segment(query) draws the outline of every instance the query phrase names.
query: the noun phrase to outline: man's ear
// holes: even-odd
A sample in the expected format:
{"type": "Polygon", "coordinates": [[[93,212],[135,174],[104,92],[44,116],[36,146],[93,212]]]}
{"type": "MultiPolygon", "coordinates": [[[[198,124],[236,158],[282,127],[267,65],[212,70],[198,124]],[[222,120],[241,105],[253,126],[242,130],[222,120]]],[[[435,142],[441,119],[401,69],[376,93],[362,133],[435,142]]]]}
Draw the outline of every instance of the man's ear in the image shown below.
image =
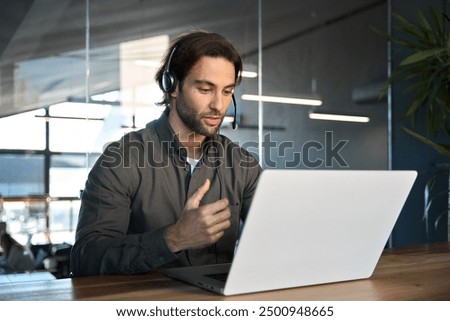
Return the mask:
{"type": "Polygon", "coordinates": [[[178,85],[175,90],[171,93],[167,93],[168,95],[168,99],[170,106],[173,106],[175,104],[178,97],[179,92],[178,89],[178,85]]]}
{"type": "Polygon", "coordinates": [[[170,93],[170,97],[173,98],[177,98],[179,93],[178,85],[177,85],[174,91],[170,93]]]}

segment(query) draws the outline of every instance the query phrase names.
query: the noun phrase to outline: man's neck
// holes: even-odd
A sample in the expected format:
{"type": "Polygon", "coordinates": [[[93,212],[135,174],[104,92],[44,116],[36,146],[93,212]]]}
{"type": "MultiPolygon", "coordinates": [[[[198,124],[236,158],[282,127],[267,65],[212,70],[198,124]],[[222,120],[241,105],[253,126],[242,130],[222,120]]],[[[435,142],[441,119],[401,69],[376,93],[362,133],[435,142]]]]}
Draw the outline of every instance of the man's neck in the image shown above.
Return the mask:
{"type": "Polygon", "coordinates": [[[175,131],[176,134],[179,141],[182,146],[186,148],[187,154],[187,156],[194,159],[198,159],[201,157],[202,153],[202,147],[204,140],[205,142],[205,137],[201,135],[196,134],[195,132],[191,132],[191,133],[187,135],[180,132],[175,131]]]}

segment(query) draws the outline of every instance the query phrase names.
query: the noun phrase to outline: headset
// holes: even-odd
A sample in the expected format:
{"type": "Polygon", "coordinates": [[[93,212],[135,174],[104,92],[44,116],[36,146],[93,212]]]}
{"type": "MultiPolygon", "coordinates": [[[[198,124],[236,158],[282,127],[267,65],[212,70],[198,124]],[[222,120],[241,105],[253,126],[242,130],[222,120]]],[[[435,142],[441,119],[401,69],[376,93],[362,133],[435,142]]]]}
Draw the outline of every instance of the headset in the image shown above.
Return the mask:
{"type": "MultiPolygon", "coordinates": [[[[170,94],[175,91],[177,84],[177,79],[175,73],[170,70],[171,61],[175,53],[177,48],[181,46],[189,37],[182,39],[176,44],[174,46],[170,53],[166,66],[162,74],[161,79],[161,83],[163,91],[170,94]]],[[[237,124],[237,106],[234,94],[232,94],[232,100],[234,108],[234,116],[232,124],[232,128],[236,130],[237,124]]]]}

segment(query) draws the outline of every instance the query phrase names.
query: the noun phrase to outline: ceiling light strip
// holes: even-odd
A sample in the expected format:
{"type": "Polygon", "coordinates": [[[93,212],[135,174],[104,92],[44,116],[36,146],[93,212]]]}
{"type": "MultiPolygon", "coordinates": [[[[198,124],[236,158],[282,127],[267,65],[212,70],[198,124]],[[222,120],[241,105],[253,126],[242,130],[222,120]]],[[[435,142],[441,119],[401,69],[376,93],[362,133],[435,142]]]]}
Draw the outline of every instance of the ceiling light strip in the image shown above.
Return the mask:
{"type": "Polygon", "coordinates": [[[258,74],[257,72],[249,71],[245,71],[245,70],[241,72],[241,76],[245,78],[255,78],[259,75],[258,74]]]}
{"type": "Polygon", "coordinates": [[[310,119],[319,120],[339,121],[350,122],[368,123],[370,120],[370,118],[365,116],[346,115],[338,114],[318,113],[310,113],[309,116],[310,119]]]}
{"type": "Polygon", "coordinates": [[[319,99],[294,98],[289,97],[269,96],[245,94],[240,97],[244,100],[254,101],[269,102],[277,103],[292,104],[298,105],[315,106],[321,106],[323,102],[319,99]]]}

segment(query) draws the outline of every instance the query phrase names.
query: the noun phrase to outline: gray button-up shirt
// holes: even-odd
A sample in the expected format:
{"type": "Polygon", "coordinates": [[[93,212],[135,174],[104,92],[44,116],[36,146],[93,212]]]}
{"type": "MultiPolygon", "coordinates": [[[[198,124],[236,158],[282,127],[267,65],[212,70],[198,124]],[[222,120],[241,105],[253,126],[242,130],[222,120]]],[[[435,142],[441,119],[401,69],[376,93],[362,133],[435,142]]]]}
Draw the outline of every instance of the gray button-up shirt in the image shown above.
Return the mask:
{"type": "Polygon", "coordinates": [[[104,274],[121,274],[144,273],[160,266],[195,265],[230,262],[233,255],[241,221],[245,221],[261,169],[257,161],[245,150],[222,135],[216,135],[204,142],[202,158],[191,175],[190,166],[186,159],[186,151],[178,141],[172,130],[164,113],[161,118],[148,124],[145,129],[125,135],[120,141],[110,144],[97,161],[89,174],[82,196],[82,201],[76,233],[76,240],[71,252],[71,271],[74,276],[104,274]],[[175,223],[181,214],[187,200],[207,178],[211,180],[211,187],[202,200],[203,205],[224,197],[228,198],[231,211],[231,226],[217,243],[204,249],[184,251],[174,254],[169,250],[163,236],[164,230],[167,226],[175,223]]]}

